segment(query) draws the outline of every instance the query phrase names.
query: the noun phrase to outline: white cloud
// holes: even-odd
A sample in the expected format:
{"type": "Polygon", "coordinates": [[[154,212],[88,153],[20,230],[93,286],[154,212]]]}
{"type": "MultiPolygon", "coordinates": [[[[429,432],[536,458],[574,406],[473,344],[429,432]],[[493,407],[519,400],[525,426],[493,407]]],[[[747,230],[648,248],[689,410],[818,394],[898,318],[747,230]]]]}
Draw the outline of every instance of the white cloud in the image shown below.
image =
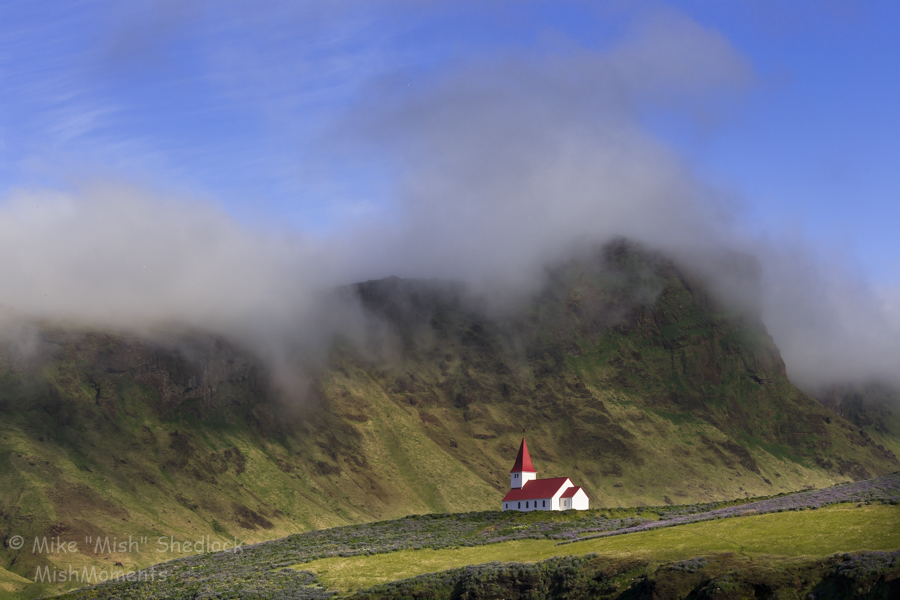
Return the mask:
{"type": "Polygon", "coordinates": [[[99,183],[66,193],[40,190],[16,191],[0,205],[0,305],[25,316],[115,327],[188,326],[237,335],[264,349],[271,360],[286,362],[300,339],[314,345],[336,324],[322,310],[318,293],[337,284],[391,275],[464,279],[482,290],[518,294],[535,289],[541,267],[577,247],[623,235],[692,259],[734,298],[746,299],[746,283],[730,264],[716,259],[723,250],[745,251],[760,259],[764,316],[796,380],[809,384],[837,377],[881,376],[897,381],[897,307],[853,277],[852,271],[794,240],[757,240],[746,236],[720,193],[705,186],[673,152],[645,131],[641,118],[648,105],[663,106],[702,120],[726,108],[729,99],[753,83],[753,70],[720,33],[666,11],[643,21],[618,45],[604,52],[576,48],[470,61],[443,72],[418,73],[415,87],[395,85],[404,72],[375,80],[355,108],[314,149],[331,162],[324,173],[352,172],[354,166],[383,168],[383,178],[396,178],[396,196],[378,220],[367,210],[365,223],[350,218],[327,239],[242,225],[211,204],[167,197],[117,184],[99,183]]]}

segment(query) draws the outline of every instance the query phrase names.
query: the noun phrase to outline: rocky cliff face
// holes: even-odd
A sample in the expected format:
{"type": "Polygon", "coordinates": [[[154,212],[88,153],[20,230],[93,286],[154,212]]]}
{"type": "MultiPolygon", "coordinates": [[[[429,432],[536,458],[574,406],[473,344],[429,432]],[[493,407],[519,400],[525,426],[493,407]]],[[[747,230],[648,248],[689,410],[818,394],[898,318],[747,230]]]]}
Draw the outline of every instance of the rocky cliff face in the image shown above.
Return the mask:
{"type": "Polygon", "coordinates": [[[886,384],[875,382],[864,384],[857,383],[831,386],[817,393],[816,397],[836,414],[849,422],[854,432],[859,434],[858,443],[895,453],[900,453],[900,391],[886,384]]]}
{"type": "Polygon", "coordinates": [[[499,457],[514,454],[513,439],[527,428],[537,455],[580,475],[593,490],[638,495],[655,485],[681,496],[775,491],[786,469],[803,478],[815,472],[838,478],[860,478],[898,464],[891,450],[879,445],[867,446],[858,432],[789,383],[780,354],[757,316],[725,312],[700,283],[666,259],[619,242],[591,257],[562,265],[549,272],[545,289],[525,306],[489,319],[466,303],[458,291],[441,284],[391,279],[357,286],[366,309],[390,322],[402,341],[403,359],[382,366],[386,389],[397,404],[407,403],[437,426],[428,429],[436,443],[461,458],[473,448],[459,449],[458,438],[484,440],[477,452],[499,457]],[[698,464],[711,468],[708,476],[695,477],[698,464]],[[444,438],[457,431],[455,448],[444,438]]]}
{"type": "Polygon", "coordinates": [[[250,397],[259,402],[265,402],[264,372],[255,358],[222,338],[199,335],[172,337],[154,342],[130,336],[89,333],[78,334],[62,331],[43,332],[41,348],[45,350],[45,358],[58,361],[65,358],[68,353],[85,367],[89,386],[95,391],[98,404],[115,411],[115,387],[119,381],[133,381],[147,386],[154,391],[159,403],[155,406],[161,417],[185,410],[187,404],[192,402],[203,411],[214,411],[227,402],[225,395],[219,393],[220,386],[251,381],[262,386],[250,397]]]}

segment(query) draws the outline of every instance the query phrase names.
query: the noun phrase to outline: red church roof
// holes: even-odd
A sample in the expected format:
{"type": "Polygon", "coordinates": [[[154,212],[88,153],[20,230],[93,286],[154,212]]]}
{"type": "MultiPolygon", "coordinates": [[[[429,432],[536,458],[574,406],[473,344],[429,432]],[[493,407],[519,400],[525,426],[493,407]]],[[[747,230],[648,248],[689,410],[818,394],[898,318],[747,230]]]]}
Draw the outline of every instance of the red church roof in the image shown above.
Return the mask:
{"type": "Polygon", "coordinates": [[[522,488],[515,488],[510,490],[503,499],[503,501],[519,501],[552,498],[570,479],[566,477],[560,477],[556,478],[539,479],[526,482],[522,488]]]}
{"type": "Polygon", "coordinates": [[[510,473],[517,472],[531,472],[536,473],[536,470],[533,466],[525,439],[523,436],[516,460],[510,472],[510,473]]]}
{"type": "MultiPolygon", "coordinates": [[[[566,489],[560,497],[563,498],[570,498],[575,496],[578,491],[584,489],[580,487],[573,487],[566,489]]],[[[586,491],[585,494],[587,496],[586,491]]]]}

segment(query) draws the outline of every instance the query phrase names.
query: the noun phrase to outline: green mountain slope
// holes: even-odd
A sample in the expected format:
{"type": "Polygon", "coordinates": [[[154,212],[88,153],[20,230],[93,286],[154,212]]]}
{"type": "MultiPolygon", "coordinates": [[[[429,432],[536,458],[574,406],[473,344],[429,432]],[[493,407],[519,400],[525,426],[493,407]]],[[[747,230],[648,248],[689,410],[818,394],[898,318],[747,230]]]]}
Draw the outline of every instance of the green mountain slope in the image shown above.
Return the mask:
{"type": "Polygon", "coordinates": [[[866,384],[847,384],[830,386],[816,396],[821,402],[837,414],[850,422],[867,442],[886,446],[895,453],[900,453],[900,391],[882,383],[871,382],[866,384]]]}
{"type": "Polygon", "coordinates": [[[148,340],[126,335],[43,328],[36,347],[0,350],[0,536],[4,541],[0,567],[28,578],[41,565],[121,562],[125,568],[145,566],[186,553],[182,546],[159,548],[158,538],[258,541],[302,530],[421,513],[494,509],[508,486],[507,473],[522,435],[527,435],[539,477],[567,475],[588,490],[594,506],[677,503],[775,493],[895,471],[900,465],[882,437],[877,440],[791,385],[777,349],[757,318],[726,313],[695,280],[663,258],[619,242],[599,254],[553,268],[541,293],[504,312],[482,310],[455,284],[389,279],[347,287],[342,293],[359,298],[373,325],[367,346],[337,339],[327,364],[313,373],[311,393],[301,406],[281,404],[265,368],[255,357],[224,339],[196,334],[148,340]],[[31,550],[32,539],[46,535],[79,542],[81,551],[73,557],[31,550]],[[148,539],[134,552],[93,551],[97,538],[148,539]],[[16,552],[7,542],[20,534],[28,544],[16,552]]]}
{"type": "Polygon", "coordinates": [[[892,470],[897,463],[893,451],[871,440],[790,383],[778,351],[759,319],[723,311],[703,288],[668,261],[622,243],[606,248],[602,255],[555,268],[540,296],[513,313],[488,319],[471,310],[443,284],[387,280],[359,285],[365,307],[392,323],[400,338],[401,357],[379,373],[381,386],[409,412],[418,412],[431,439],[462,462],[481,455],[490,459],[470,467],[500,489],[506,486],[505,470],[495,468],[510,460],[525,429],[541,476],[568,475],[585,484],[593,499],[602,503],[682,501],[776,492],[892,470]]]}

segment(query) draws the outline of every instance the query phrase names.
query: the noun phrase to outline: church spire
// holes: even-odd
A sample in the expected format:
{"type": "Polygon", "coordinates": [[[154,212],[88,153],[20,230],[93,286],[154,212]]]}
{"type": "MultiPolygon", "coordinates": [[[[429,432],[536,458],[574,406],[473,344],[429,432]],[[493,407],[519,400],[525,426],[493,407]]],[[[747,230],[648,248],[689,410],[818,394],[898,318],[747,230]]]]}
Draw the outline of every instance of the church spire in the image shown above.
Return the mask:
{"type": "Polygon", "coordinates": [[[510,485],[511,489],[517,489],[522,488],[530,481],[536,480],[536,471],[532,463],[525,438],[523,437],[515,462],[510,472],[510,485]]]}
{"type": "Polygon", "coordinates": [[[523,436],[517,457],[510,473],[522,472],[537,473],[532,463],[525,438],[523,436]]]}

